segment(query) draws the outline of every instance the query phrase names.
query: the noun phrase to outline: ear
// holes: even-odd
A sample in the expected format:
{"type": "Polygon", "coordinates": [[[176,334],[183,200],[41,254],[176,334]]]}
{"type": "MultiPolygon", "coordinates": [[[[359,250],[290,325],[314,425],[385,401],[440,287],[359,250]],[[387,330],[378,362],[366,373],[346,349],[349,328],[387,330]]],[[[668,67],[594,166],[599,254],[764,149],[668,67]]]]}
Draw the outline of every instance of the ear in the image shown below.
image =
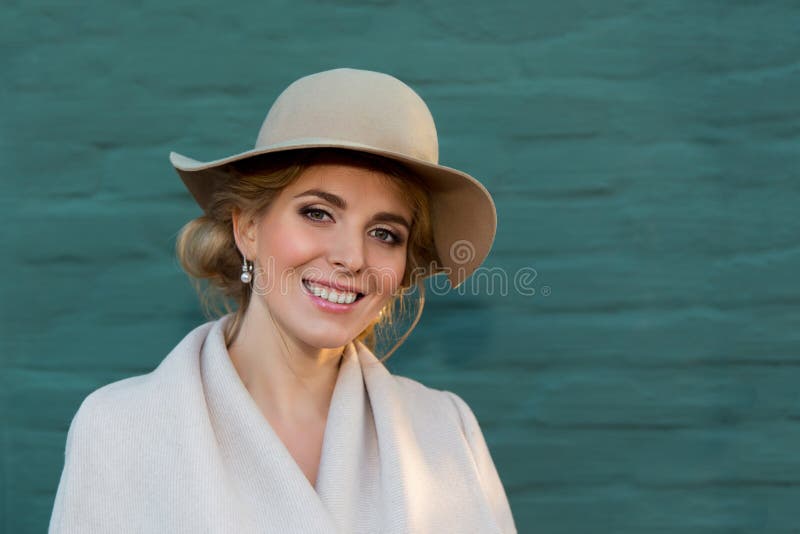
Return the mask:
{"type": "Polygon", "coordinates": [[[257,249],[256,243],[257,241],[256,222],[252,217],[246,216],[237,208],[234,208],[231,214],[234,238],[237,247],[242,255],[246,256],[249,260],[255,257],[257,249]]]}

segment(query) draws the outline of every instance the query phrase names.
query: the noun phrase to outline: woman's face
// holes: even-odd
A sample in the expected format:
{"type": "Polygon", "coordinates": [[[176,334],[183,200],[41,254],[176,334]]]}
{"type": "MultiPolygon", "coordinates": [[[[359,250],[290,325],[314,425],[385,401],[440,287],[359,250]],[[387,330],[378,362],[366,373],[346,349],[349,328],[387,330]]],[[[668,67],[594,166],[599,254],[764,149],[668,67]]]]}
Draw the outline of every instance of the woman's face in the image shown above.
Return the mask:
{"type": "Polygon", "coordinates": [[[349,343],[375,318],[401,284],[406,264],[406,252],[412,213],[395,185],[379,171],[337,163],[312,165],[279,194],[262,218],[251,227],[248,254],[251,259],[255,256],[252,304],[262,304],[281,330],[302,344],[318,348],[336,348],[349,343]]]}

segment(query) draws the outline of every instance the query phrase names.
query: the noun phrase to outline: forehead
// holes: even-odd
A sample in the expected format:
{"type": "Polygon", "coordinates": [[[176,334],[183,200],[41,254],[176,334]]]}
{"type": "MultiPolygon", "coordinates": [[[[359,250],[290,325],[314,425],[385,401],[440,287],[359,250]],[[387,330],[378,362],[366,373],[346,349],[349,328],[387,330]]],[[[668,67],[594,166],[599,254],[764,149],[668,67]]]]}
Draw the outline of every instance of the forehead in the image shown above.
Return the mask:
{"type": "Polygon", "coordinates": [[[370,207],[378,211],[389,208],[410,213],[410,209],[404,196],[402,187],[397,183],[399,179],[388,175],[378,169],[346,164],[334,163],[318,163],[310,166],[292,183],[284,190],[289,199],[309,189],[319,189],[328,191],[342,197],[348,202],[348,206],[355,205],[370,207]]]}

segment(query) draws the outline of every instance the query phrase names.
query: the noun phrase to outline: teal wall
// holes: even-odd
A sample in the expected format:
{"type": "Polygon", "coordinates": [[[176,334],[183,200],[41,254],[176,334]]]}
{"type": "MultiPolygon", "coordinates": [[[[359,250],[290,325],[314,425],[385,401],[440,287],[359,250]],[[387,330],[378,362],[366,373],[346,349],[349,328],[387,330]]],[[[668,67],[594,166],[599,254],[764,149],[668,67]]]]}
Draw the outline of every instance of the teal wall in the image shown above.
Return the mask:
{"type": "Polygon", "coordinates": [[[0,528],[11,534],[45,531],[63,462],[66,429],[81,400],[98,386],[153,369],[186,332],[204,320],[191,287],[173,257],[174,236],[182,224],[200,213],[166,159],[170,149],[206,161],[249,149],[270,103],[287,84],[305,74],[344,65],[388,72],[411,84],[429,104],[439,128],[441,162],[479,176],[495,196],[499,218],[497,240],[486,265],[510,273],[533,268],[535,295],[493,293],[429,295],[423,319],[406,344],[388,361],[391,371],[461,394],[481,422],[521,532],[570,533],[597,532],[797,532],[800,527],[800,282],[800,3],[733,1],[402,2],[354,0],[334,6],[324,2],[95,1],[71,2],[11,0],[0,11],[0,157],[2,161],[3,267],[2,290],[2,492],[0,528]]]}

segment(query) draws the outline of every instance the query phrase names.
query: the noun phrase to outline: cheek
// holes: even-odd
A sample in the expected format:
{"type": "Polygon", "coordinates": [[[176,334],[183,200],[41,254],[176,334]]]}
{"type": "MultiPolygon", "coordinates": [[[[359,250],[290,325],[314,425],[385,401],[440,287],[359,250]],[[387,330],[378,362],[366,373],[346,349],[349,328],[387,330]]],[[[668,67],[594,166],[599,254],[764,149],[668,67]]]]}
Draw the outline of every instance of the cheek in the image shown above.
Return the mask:
{"type": "Polygon", "coordinates": [[[319,253],[319,245],[318,240],[313,239],[313,235],[297,225],[276,223],[262,229],[262,234],[266,237],[261,241],[260,251],[264,260],[272,256],[275,265],[284,268],[296,266],[305,263],[319,253]]]}
{"type": "Polygon", "coordinates": [[[374,276],[370,276],[370,284],[374,283],[373,291],[390,296],[395,292],[402,282],[403,277],[406,264],[406,253],[404,249],[402,252],[394,251],[388,252],[380,251],[375,254],[375,259],[370,263],[374,271],[374,276]]]}

